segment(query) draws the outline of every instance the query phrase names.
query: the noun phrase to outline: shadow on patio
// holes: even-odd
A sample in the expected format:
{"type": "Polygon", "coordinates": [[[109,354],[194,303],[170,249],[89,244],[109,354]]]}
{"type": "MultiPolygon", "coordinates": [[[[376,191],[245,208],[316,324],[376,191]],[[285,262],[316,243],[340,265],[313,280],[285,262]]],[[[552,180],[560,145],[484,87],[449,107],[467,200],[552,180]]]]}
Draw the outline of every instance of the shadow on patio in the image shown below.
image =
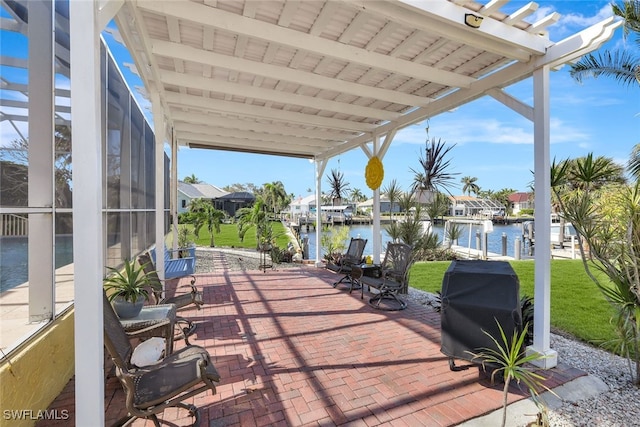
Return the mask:
{"type": "MultiPolygon", "coordinates": [[[[429,308],[411,303],[405,311],[385,312],[372,309],[355,291],[352,295],[331,286],[336,277],[335,273],[313,267],[305,266],[277,271],[231,271],[199,275],[197,283],[204,287],[205,307],[199,311],[192,309],[181,313],[199,323],[191,342],[206,347],[222,378],[215,396],[209,393],[195,397],[192,402],[200,408],[202,424],[211,426],[336,425],[407,425],[443,426],[454,425],[500,408],[502,397],[500,384],[493,386],[478,368],[457,372],[450,371],[447,357],[440,353],[440,316],[429,308]]],[[[124,415],[124,394],[117,380],[111,376],[106,382],[105,403],[107,425],[124,415]]],[[[542,373],[549,378],[546,384],[552,388],[584,374],[561,364],[556,368],[542,373]]],[[[74,392],[73,379],[49,409],[68,409],[73,417],[74,392]]],[[[191,420],[184,411],[166,410],[161,418],[170,425],[187,425],[191,420]]],[[[525,394],[513,388],[509,398],[510,402],[525,398],[525,394]]],[[[50,421],[42,421],[38,427],[56,425],[50,421]]],[[[150,425],[139,419],[134,425],[150,425]]]]}

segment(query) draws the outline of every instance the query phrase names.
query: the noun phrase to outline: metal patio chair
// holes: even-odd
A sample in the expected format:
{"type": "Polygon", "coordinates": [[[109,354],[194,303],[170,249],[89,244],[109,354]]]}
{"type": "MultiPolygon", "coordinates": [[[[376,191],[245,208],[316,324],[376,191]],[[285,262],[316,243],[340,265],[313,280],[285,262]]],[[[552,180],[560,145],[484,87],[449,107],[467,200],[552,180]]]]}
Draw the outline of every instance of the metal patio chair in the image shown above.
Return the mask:
{"type": "MultiPolygon", "coordinates": [[[[151,293],[155,304],[174,304],[178,310],[193,304],[199,310],[204,303],[202,293],[195,285],[195,276],[193,276],[189,285],[184,285],[190,287],[191,291],[187,293],[175,295],[171,297],[163,297],[162,293],[159,289],[164,289],[164,286],[151,286],[151,293]]],[[[162,285],[152,261],[149,253],[143,253],[138,256],[138,261],[152,284],[157,284],[162,285]]],[[[195,331],[196,325],[193,321],[181,316],[176,316],[176,322],[181,328],[184,333],[185,341],[195,331]]]]}
{"type": "Polygon", "coordinates": [[[125,393],[125,405],[128,412],[127,416],[118,421],[116,425],[125,425],[137,418],[151,419],[155,426],[161,427],[157,416],[167,408],[173,407],[187,409],[195,419],[193,425],[199,425],[199,410],[193,405],[183,403],[183,401],[208,390],[216,393],[214,382],[220,382],[220,377],[211,360],[208,352],[200,346],[190,345],[180,349],[165,357],[156,364],[141,368],[132,365],[130,360],[133,352],[130,340],[104,293],[103,304],[104,330],[104,344],[114,363],[117,377],[120,381],[125,393]]]}
{"type": "Polygon", "coordinates": [[[367,241],[366,239],[358,238],[351,238],[349,246],[346,253],[341,256],[336,262],[330,262],[326,265],[329,270],[345,275],[338,281],[334,282],[332,286],[335,288],[339,284],[348,281],[349,283],[349,294],[357,284],[351,275],[353,267],[362,263],[363,254],[367,241]]]}
{"type": "MultiPolygon", "coordinates": [[[[161,291],[154,290],[153,295],[156,304],[167,304],[171,303],[176,305],[177,309],[181,309],[192,304],[194,304],[199,310],[203,304],[203,296],[201,291],[199,291],[195,285],[196,279],[195,275],[187,275],[192,277],[191,278],[190,284],[184,287],[188,286],[192,289],[189,293],[181,294],[166,298],[163,298],[161,291]]],[[[162,285],[155,268],[155,264],[150,253],[144,252],[138,256],[138,263],[142,266],[150,281],[162,285]]],[[[163,289],[163,286],[157,286],[152,289],[163,289]]]]}
{"type": "Polygon", "coordinates": [[[355,265],[353,274],[360,283],[362,287],[361,299],[363,298],[364,290],[364,286],[373,287],[380,292],[369,299],[369,303],[372,307],[383,310],[404,310],[407,306],[406,302],[398,297],[398,293],[406,291],[408,287],[409,271],[413,262],[412,247],[403,243],[388,243],[387,246],[384,259],[381,265],[381,270],[380,277],[374,277],[364,276],[361,268],[355,265]]]}

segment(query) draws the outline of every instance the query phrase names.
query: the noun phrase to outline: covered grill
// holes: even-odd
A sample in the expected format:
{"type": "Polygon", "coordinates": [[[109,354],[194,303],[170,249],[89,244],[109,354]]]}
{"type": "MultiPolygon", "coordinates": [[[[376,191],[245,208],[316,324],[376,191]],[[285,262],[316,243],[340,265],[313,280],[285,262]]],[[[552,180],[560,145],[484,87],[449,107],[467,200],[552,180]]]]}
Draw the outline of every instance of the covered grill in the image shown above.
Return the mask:
{"type": "Polygon", "coordinates": [[[482,348],[496,348],[495,343],[483,331],[487,332],[501,342],[500,334],[496,321],[497,319],[509,339],[515,330],[520,331],[522,326],[518,278],[508,261],[457,260],[452,262],[444,276],[442,288],[441,331],[441,352],[450,357],[450,368],[456,370],[454,359],[460,359],[472,361],[473,357],[469,352],[479,353],[482,348]]]}

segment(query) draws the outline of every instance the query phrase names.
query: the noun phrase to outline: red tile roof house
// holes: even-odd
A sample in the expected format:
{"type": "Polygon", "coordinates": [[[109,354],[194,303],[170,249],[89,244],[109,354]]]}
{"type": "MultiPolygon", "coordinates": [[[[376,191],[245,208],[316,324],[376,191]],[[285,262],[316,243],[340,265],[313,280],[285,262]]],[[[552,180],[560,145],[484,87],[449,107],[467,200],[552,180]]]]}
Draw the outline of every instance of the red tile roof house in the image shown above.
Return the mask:
{"type": "Polygon", "coordinates": [[[521,210],[526,209],[533,209],[534,207],[533,198],[531,193],[517,192],[510,195],[508,199],[511,205],[512,214],[516,215],[520,213],[521,210]]]}

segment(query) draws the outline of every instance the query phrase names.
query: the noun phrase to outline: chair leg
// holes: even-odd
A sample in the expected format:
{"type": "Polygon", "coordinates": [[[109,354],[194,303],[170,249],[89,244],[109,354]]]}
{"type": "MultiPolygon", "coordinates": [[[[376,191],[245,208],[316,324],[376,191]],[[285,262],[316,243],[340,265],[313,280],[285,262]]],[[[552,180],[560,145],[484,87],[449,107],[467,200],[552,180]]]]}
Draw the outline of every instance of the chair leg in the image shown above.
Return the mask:
{"type": "Polygon", "coordinates": [[[398,298],[394,292],[385,291],[381,291],[379,294],[369,299],[369,304],[373,307],[377,309],[388,311],[397,311],[404,310],[407,306],[406,302],[398,298]],[[398,308],[392,307],[387,308],[380,305],[383,299],[391,300],[398,304],[398,308]]]}

